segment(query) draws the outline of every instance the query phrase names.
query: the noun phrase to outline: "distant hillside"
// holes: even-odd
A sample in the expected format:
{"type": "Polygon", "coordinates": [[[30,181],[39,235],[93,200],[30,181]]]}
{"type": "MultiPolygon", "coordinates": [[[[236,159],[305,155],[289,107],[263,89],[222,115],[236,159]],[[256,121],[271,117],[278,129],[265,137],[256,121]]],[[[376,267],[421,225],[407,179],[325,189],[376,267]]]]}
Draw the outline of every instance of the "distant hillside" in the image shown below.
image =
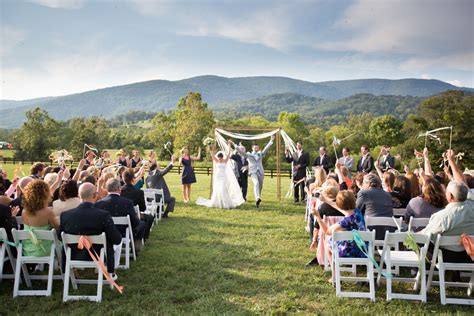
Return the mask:
{"type": "Polygon", "coordinates": [[[376,115],[392,114],[400,119],[404,119],[408,114],[415,113],[416,108],[423,99],[423,97],[401,96],[377,96],[370,94],[359,94],[338,100],[329,100],[288,93],[272,95],[251,100],[243,101],[222,103],[216,106],[215,110],[219,116],[226,117],[237,118],[248,115],[261,115],[270,119],[275,120],[281,111],[285,111],[298,112],[306,123],[311,123],[319,125],[330,125],[339,123],[347,119],[350,114],[360,114],[364,112],[370,112],[376,115]]]}
{"type": "MultiPolygon", "coordinates": [[[[179,99],[191,91],[196,91],[201,93],[205,102],[209,104],[211,108],[220,104],[238,101],[250,100],[276,94],[296,94],[316,98],[335,100],[361,93],[369,93],[375,95],[428,96],[453,89],[461,89],[447,83],[436,80],[408,79],[397,80],[375,79],[368,79],[314,83],[283,77],[255,77],[227,78],[215,76],[202,76],[176,81],[156,80],[108,88],[53,98],[45,98],[21,101],[0,101],[0,126],[5,128],[18,127],[24,121],[24,113],[35,106],[39,106],[45,109],[55,118],[65,120],[75,116],[103,116],[108,118],[131,111],[141,111],[154,112],[174,108],[179,99]]],[[[293,104],[288,102],[287,109],[291,111],[293,104]]],[[[462,90],[469,91],[474,89],[462,88],[462,90]]],[[[295,98],[296,105],[301,101],[295,98]]]]}

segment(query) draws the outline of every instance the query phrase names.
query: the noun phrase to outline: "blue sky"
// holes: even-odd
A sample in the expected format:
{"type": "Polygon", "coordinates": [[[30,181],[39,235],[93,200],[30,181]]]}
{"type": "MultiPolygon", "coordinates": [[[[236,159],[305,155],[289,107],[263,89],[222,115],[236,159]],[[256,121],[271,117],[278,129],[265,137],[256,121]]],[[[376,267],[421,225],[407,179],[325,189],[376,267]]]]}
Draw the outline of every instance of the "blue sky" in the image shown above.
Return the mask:
{"type": "Polygon", "coordinates": [[[366,78],[430,78],[442,80],[460,86],[474,87],[474,0],[385,0],[323,1],[289,0],[285,1],[169,0],[94,0],[0,0],[1,6],[0,59],[1,99],[26,99],[38,97],[63,95],[106,87],[154,79],[178,80],[199,75],[212,74],[229,77],[268,75],[290,77],[314,82],[366,78]]]}

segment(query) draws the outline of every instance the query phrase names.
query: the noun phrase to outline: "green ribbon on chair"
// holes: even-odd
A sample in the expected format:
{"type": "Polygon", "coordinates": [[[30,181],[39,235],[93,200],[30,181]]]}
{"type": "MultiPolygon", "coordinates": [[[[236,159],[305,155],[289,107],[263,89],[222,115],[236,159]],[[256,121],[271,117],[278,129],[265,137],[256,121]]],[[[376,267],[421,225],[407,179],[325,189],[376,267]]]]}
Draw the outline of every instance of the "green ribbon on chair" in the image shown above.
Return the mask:
{"type": "Polygon", "coordinates": [[[386,278],[392,278],[392,277],[391,273],[388,273],[384,272],[377,262],[373,257],[369,255],[365,241],[363,239],[357,230],[352,230],[353,239],[360,251],[365,254],[366,257],[371,261],[373,265],[379,273],[386,278]]]}

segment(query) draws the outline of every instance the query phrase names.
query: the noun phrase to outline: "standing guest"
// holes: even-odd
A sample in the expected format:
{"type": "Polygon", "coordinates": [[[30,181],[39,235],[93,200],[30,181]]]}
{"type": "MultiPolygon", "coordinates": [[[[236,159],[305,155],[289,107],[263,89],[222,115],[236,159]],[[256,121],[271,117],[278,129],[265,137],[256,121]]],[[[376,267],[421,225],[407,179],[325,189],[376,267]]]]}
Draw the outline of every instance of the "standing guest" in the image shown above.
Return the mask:
{"type": "Polygon", "coordinates": [[[151,165],[149,174],[146,179],[147,188],[156,189],[162,189],[164,196],[164,203],[166,203],[166,208],[162,218],[167,218],[169,213],[174,211],[175,202],[176,198],[171,196],[170,191],[164,178],[165,175],[173,168],[174,162],[174,156],[171,156],[171,162],[162,171],[156,163],[151,165]]]}
{"type": "Polygon", "coordinates": [[[323,146],[322,145],[319,149],[319,156],[317,157],[316,158],[313,163],[313,167],[317,167],[319,166],[323,167],[327,175],[329,172],[329,170],[331,166],[331,162],[329,157],[327,154],[326,148],[323,146]]]}
{"type": "Polygon", "coordinates": [[[351,173],[353,169],[354,165],[354,159],[351,155],[350,157],[350,150],[348,147],[344,147],[342,151],[342,157],[339,158],[338,161],[341,165],[346,167],[349,171],[348,176],[350,180],[352,178],[351,173]]]}
{"type": "Polygon", "coordinates": [[[129,160],[127,156],[127,153],[122,149],[121,149],[116,153],[117,157],[116,164],[126,167],[128,167],[130,164],[129,160]]]}
{"type": "Polygon", "coordinates": [[[373,159],[370,154],[368,145],[364,145],[362,146],[361,147],[361,158],[358,162],[357,167],[357,171],[360,172],[369,173],[373,170],[374,164],[373,159]]]}
{"type": "Polygon", "coordinates": [[[377,162],[378,166],[380,167],[382,171],[386,171],[390,169],[394,169],[395,165],[395,157],[393,157],[390,153],[390,147],[386,145],[383,145],[381,149],[380,157],[377,162]]]}
{"type": "Polygon", "coordinates": [[[446,194],[444,189],[442,185],[437,181],[430,177],[424,183],[422,187],[422,191],[421,195],[411,199],[407,206],[406,211],[405,220],[408,221],[411,216],[418,218],[430,218],[431,215],[444,208],[447,204],[446,194]]]}
{"type": "Polygon", "coordinates": [[[121,196],[132,200],[134,206],[138,206],[141,213],[140,218],[146,222],[147,226],[145,238],[146,240],[148,238],[148,234],[153,224],[154,219],[152,215],[142,213],[146,211],[146,206],[144,194],[144,191],[136,188],[133,183],[135,177],[133,169],[129,169],[124,171],[122,177],[125,184],[121,189],[121,196]]]}
{"type": "Polygon", "coordinates": [[[186,147],[181,150],[181,156],[179,160],[180,165],[183,165],[183,170],[181,178],[182,182],[182,187],[183,199],[185,203],[189,202],[191,198],[191,185],[196,182],[196,177],[192,165],[192,161],[201,160],[201,148],[199,147],[197,156],[190,156],[187,148],[186,147]]]}
{"type": "Polygon", "coordinates": [[[107,150],[103,150],[105,151],[102,151],[101,160],[101,167],[106,167],[110,165],[111,165],[112,161],[111,160],[110,154],[107,150]]]}
{"type": "Polygon", "coordinates": [[[140,156],[140,152],[137,150],[133,150],[132,153],[132,158],[128,161],[130,161],[130,166],[128,167],[134,168],[139,167],[142,160],[140,156]]]}
{"type": "MultiPolygon", "coordinates": [[[[60,214],[60,229],[58,233],[60,237],[62,232],[74,235],[99,235],[105,232],[107,247],[106,251],[107,257],[106,263],[108,273],[112,274],[115,272],[114,245],[120,245],[122,241],[122,236],[115,226],[110,213],[93,206],[96,199],[96,187],[90,183],[84,183],[79,188],[79,195],[81,202],[79,206],[68,211],[60,214]]],[[[80,260],[91,261],[90,255],[86,249],[78,250],[76,245],[71,245],[71,259],[76,260],[80,260]]],[[[93,245],[94,250],[100,254],[100,246],[93,245]]]]}
{"type": "Polygon", "coordinates": [[[76,181],[72,180],[67,181],[63,182],[60,188],[59,195],[59,199],[54,201],[53,202],[53,208],[52,208],[54,215],[59,217],[62,212],[75,208],[80,204],[80,200],[78,196],[78,185],[76,181]]]}
{"type": "MultiPolygon", "coordinates": [[[[34,236],[34,231],[41,230],[49,230],[52,228],[58,229],[59,223],[57,218],[48,206],[51,198],[50,187],[42,180],[37,179],[28,184],[25,188],[23,193],[23,204],[24,210],[22,213],[22,218],[24,226],[24,230],[31,231],[34,236]]],[[[33,242],[33,240],[25,240],[22,242],[23,246],[23,256],[45,256],[49,255],[52,241],[40,240],[33,242]]]]}
{"type": "MultiPolygon", "coordinates": [[[[431,216],[428,225],[420,232],[424,234],[430,234],[433,236],[440,234],[443,236],[460,236],[461,234],[474,235],[474,200],[468,199],[468,194],[469,190],[465,183],[458,181],[451,181],[446,188],[446,198],[448,203],[445,208],[435,213],[431,216]]],[[[465,250],[462,245],[457,246],[447,246],[442,249],[443,255],[444,262],[472,263],[472,260],[465,250]]]]}
{"type": "Polygon", "coordinates": [[[91,166],[95,166],[96,158],[97,156],[93,150],[87,150],[85,154],[85,162],[88,167],[91,166]]]}
{"type": "MultiPolygon", "coordinates": [[[[247,192],[248,186],[248,174],[249,164],[248,160],[244,154],[246,148],[239,143],[240,150],[236,149],[234,153],[231,158],[235,163],[235,172],[239,185],[241,189],[244,200],[246,201],[247,192]]],[[[229,139],[229,144],[234,146],[235,149],[236,145],[229,139]]]]}
{"type": "Polygon", "coordinates": [[[42,179],[43,175],[43,172],[45,168],[45,165],[42,163],[34,163],[31,168],[31,178],[38,179],[42,179]]]}
{"type": "Polygon", "coordinates": [[[288,163],[293,163],[293,173],[294,195],[294,202],[299,202],[301,191],[301,201],[305,201],[305,189],[306,169],[310,162],[309,154],[303,150],[303,145],[301,141],[296,142],[296,151],[293,155],[289,152],[288,148],[285,148],[285,158],[288,163]]]}
{"type": "Polygon", "coordinates": [[[156,156],[156,152],[154,150],[150,150],[149,152],[148,159],[148,165],[150,166],[157,163],[156,156]]]}
{"type": "MultiPolygon", "coordinates": [[[[111,178],[105,184],[108,194],[106,197],[96,202],[94,206],[100,209],[108,211],[112,217],[119,217],[130,216],[130,220],[132,227],[135,247],[138,252],[140,250],[144,236],[150,233],[146,232],[147,226],[145,222],[140,220],[135,211],[132,200],[120,196],[121,191],[119,179],[111,178]]],[[[116,227],[124,238],[125,236],[126,226],[121,225],[116,227]]]]}

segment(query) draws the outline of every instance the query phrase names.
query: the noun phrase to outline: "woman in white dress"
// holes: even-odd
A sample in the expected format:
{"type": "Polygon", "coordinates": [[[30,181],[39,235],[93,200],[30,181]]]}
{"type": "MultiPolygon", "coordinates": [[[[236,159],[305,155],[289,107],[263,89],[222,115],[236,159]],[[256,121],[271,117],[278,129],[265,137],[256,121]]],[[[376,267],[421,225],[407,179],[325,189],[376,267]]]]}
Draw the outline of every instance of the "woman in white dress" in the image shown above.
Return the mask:
{"type": "Polygon", "coordinates": [[[226,156],[221,152],[215,153],[215,149],[213,147],[210,151],[213,162],[214,169],[213,172],[213,187],[211,200],[209,200],[199,197],[196,204],[208,207],[225,209],[236,208],[245,202],[231,165],[231,159],[229,162],[230,152],[226,156]]]}

